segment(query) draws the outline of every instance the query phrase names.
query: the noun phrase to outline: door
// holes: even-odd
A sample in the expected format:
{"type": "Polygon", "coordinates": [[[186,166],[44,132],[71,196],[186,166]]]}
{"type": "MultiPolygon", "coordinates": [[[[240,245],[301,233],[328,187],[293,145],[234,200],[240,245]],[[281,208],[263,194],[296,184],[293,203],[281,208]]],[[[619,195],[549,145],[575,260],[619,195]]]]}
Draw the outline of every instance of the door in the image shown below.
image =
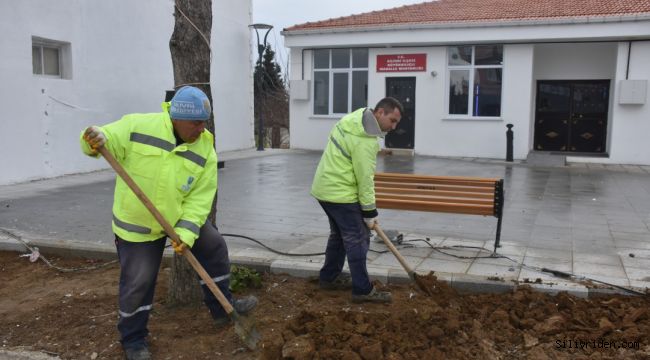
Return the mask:
{"type": "Polygon", "coordinates": [[[610,80],[586,80],[584,81],[538,81],[535,124],[534,150],[549,151],[587,153],[605,153],[610,80]]]}
{"type": "Polygon", "coordinates": [[[387,134],[385,140],[385,144],[387,148],[393,148],[414,149],[415,115],[415,89],[416,77],[386,77],[386,96],[393,97],[400,101],[404,108],[401,120],[395,129],[387,134]]]}

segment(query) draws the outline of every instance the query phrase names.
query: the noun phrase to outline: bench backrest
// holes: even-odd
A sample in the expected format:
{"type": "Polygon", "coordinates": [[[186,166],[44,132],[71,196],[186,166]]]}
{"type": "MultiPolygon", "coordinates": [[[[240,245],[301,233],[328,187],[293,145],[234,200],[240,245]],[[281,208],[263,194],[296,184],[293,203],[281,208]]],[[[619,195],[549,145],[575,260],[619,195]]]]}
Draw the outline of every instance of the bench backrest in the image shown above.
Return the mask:
{"type": "Polygon", "coordinates": [[[486,178],[447,176],[430,176],[411,174],[383,173],[376,173],[375,181],[376,204],[378,208],[469,214],[500,217],[503,206],[503,180],[496,178],[486,178]]]}

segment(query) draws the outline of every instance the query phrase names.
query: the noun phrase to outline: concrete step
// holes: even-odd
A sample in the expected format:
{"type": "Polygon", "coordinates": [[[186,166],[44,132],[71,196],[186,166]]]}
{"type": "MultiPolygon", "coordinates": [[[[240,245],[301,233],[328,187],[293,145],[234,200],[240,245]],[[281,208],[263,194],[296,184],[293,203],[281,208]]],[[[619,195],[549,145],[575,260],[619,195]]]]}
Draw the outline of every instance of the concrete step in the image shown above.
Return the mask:
{"type": "Polygon", "coordinates": [[[558,166],[566,166],[566,155],[548,152],[530,151],[526,159],[526,163],[535,166],[551,166],[549,167],[558,166]]]}
{"type": "Polygon", "coordinates": [[[414,155],[414,150],[412,149],[396,148],[386,148],[379,151],[382,152],[386,155],[405,156],[413,157],[414,155]]]}

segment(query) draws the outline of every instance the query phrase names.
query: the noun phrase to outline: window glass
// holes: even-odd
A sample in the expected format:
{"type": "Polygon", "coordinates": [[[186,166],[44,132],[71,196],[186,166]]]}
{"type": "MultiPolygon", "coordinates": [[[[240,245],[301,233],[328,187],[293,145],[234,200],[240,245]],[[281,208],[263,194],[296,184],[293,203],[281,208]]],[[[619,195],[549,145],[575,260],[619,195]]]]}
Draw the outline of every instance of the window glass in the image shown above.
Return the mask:
{"type": "Polygon", "coordinates": [[[462,46],[450,46],[448,50],[449,110],[449,115],[466,115],[472,117],[501,117],[503,57],[503,45],[478,45],[474,46],[464,45],[462,46]]]}
{"type": "Polygon", "coordinates": [[[450,74],[449,103],[449,114],[468,114],[469,78],[469,70],[451,70],[450,74]]]}
{"type": "Polygon", "coordinates": [[[60,75],[59,60],[59,50],[55,48],[47,48],[42,48],[43,53],[44,71],[44,75],[60,75]]]}
{"type": "Polygon", "coordinates": [[[319,50],[314,50],[314,68],[317,69],[325,69],[329,68],[329,49],[321,49],[319,50]]]}
{"type": "Polygon", "coordinates": [[[329,114],[329,72],[325,71],[314,72],[314,114],[329,114]]]}
{"type": "Polygon", "coordinates": [[[352,58],[353,68],[367,68],[368,66],[368,49],[364,48],[360,49],[352,49],[352,58]]]}
{"type": "Polygon", "coordinates": [[[332,68],[350,68],[350,49],[332,49],[332,68]]]}
{"type": "Polygon", "coordinates": [[[333,73],[333,113],[348,113],[348,73],[333,73]]]}
{"type": "Polygon", "coordinates": [[[472,46],[453,46],[448,48],[448,65],[471,65],[472,61],[471,57],[472,53],[472,46]]]}
{"type": "Polygon", "coordinates": [[[474,93],[473,116],[500,116],[501,96],[502,72],[502,68],[483,68],[481,69],[476,69],[474,76],[474,93]]]}
{"type": "Polygon", "coordinates": [[[367,107],[368,81],[368,71],[353,71],[352,76],[352,103],[351,112],[359,108],[367,107]]]}
{"type": "Polygon", "coordinates": [[[32,49],[32,56],[33,74],[42,74],[42,63],[41,52],[41,48],[37,46],[33,46],[32,49]]]}
{"type": "Polygon", "coordinates": [[[72,69],[70,61],[71,55],[70,43],[49,39],[32,36],[31,40],[32,50],[32,72],[36,75],[41,75],[49,77],[55,77],[71,79],[72,69]]]}
{"type": "Polygon", "coordinates": [[[489,45],[485,46],[475,46],[475,65],[501,65],[503,62],[503,47],[500,45],[489,45]]]}
{"type": "Polygon", "coordinates": [[[313,115],[321,115],[344,114],[363,107],[367,107],[368,91],[368,76],[369,50],[365,48],[346,48],[342,49],[321,49],[313,51],[314,68],[313,73],[313,115]]]}

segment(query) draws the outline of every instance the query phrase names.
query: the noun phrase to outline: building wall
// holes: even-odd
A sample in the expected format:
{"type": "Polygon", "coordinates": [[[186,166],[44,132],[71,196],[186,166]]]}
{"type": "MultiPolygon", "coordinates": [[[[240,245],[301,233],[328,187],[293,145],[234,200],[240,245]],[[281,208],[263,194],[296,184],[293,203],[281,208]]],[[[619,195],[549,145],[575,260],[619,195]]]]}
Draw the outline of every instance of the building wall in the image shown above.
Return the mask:
{"type": "MultiPolygon", "coordinates": [[[[504,51],[505,63],[503,89],[503,114],[504,124],[513,123],[513,158],[518,159],[525,159],[532,146],[532,138],[527,135],[532,133],[530,129],[533,123],[534,115],[534,94],[535,86],[533,76],[533,71],[536,65],[534,57],[534,46],[529,44],[521,45],[506,45],[504,51]]],[[[495,158],[505,158],[505,145],[501,145],[501,154],[495,158]]]]}
{"type": "MultiPolygon", "coordinates": [[[[650,104],[638,105],[618,105],[618,89],[625,76],[627,60],[627,42],[617,44],[613,36],[646,39],[650,37],[650,21],[645,18],[638,21],[532,25],[524,23],[513,26],[490,25],[471,27],[422,27],[386,29],[357,32],[319,30],[311,32],[285,34],[285,42],[291,49],[291,80],[309,80],[309,100],[299,100],[292,97],[290,102],[291,136],[291,147],[305,149],[321,149],[326,145],[327,135],[338,116],[312,116],[313,94],[311,48],[366,47],[371,49],[369,55],[369,90],[368,105],[372,106],[385,94],[385,76],[416,76],[415,152],[419,154],[442,156],[463,156],[493,158],[505,158],[506,124],[514,124],[514,158],[523,160],[533,147],[536,80],[580,79],[610,79],[612,84],[608,128],[608,157],[569,158],[570,161],[584,161],[641,164],[650,164],[650,152],[643,138],[650,128],[650,104]],[[502,110],[500,119],[449,119],[446,114],[447,94],[446,47],[451,44],[504,43],[504,64],[502,90],[502,110]],[[416,73],[376,73],[376,54],[427,53],[427,71],[416,73]],[[429,74],[432,70],[438,73],[434,78],[429,74]]],[[[635,41],[632,47],[630,62],[629,79],[650,81],[650,68],[646,65],[650,54],[650,41],[635,41]]]]}
{"type": "Polygon", "coordinates": [[[338,117],[334,116],[313,116],[313,84],[312,80],[313,76],[313,68],[312,51],[303,51],[299,48],[292,48],[290,52],[291,63],[290,68],[290,80],[304,80],[308,81],[308,99],[304,100],[297,100],[291,96],[290,101],[290,139],[291,147],[297,149],[303,149],[322,150],[327,142],[328,134],[338,117]]]}
{"type": "Polygon", "coordinates": [[[217,152],[251,148],[255,146],[254,136],[253,101],[253,55],[250,48],[251,32],[247,25],[252,24],[252,0],[243,1],[239,0],[213,1],[212,44],[212,57],[211,78],[215,127],[215,140],[217,152]]]}
{"type": "MultiPolygon", "coordinates": [[[[136,1],[119,0],[107,2],[24,0],[0,2],[0,32],[12,35],[0,37],[3,56],[0,62],[0,76],[3,80],[0,102],[3,114],[0,124],[0,184],[10,183],[106,168],[106,163],[85,157],[79,150],[78,139],[80,131],[88,125],[109,123],[130,112],[158,112],[166,89],[173,88],[173,75],[168,44],[174,25],[173,2],[149,0],[136,1]],[[32,36],[70,43],[71,72],[63,79],[32,75],[32,36]]],[[[213,76],[212,85],[217,113],[217,130],[229,133],[217,135],[217,150],[252,148],[252,85],[249,43],[250,1],[230,0],[226,2],[215,2],[213,26],[213,73],[229,69],[227,77],[213,76]],[[237,125],[227,127],[219,123],[219,119],[238,119],[237,125]],[[226,91],[236,100],[230,102],[231,106],[223,106],[226,91]]]]}
{"type": "MultiPolygon", "coordinates": [[[[647,120],[650,116],[650,100],[646,97],[646,104],[633,105],[619,104],[619,92],[620,82],[626,78],[628,58],[628,42],[609,42],[605,43],[551,44],[535,45],[535,80],[558,80],[609,79],[611,83],[607,137],[607,152],[610,157],[569,157],[569,161],[621,164],[650,164],[650,146],[644,137],[650,130],[650,124],[647,120]]],[[[632,42],[628,79],[650,81],[650,71],[646,65],[650,55],[650,41],[632,42]]],[[[533,135],[533,129],[531,123],[531,140],[533,135]]]]}
{"type": "MultiPolygon", "coordinates": [[[[386,77],[416,77],[415,152],[423,155],[501,158],[505,157],[507,123],[513,123],[515,130],[528,135],[530,122],[530,110],[532,99],[532,73],[533,47],[529,45],[506,45],[504,49],[504,63],[502,115],[499,119],[450,119],[447,115],[448,90],[447,67],[447,46],[391,48],[371,48],[369,52],[368,107],[373,107],[386,93],[386,77]],[[427,72],[406,72],[376,73],[376,64],[377,54],[412,54],[424,52],[427,56],[427,72]],[[431,75],[431,71],[438,73],[435,77],[431,75]]],[[[291,143],[293,148],[308,149],[323,149],[327,141],[327,134],[338,118],[337,116],[312,116],[311,100],[291,100],[291,143]]],[[[514,157],[525,158],[529,148],[527,136],[517,136],[514,142],[514,157]]],[[[304,73],[305,79],[311,80],[312,74],[311,50],[306,50],[304,57],[305,69],[304,73]]],[[[302,76],[300,66],[292,66],[292,78],[302,76]]],[[[291,58],[297,60],[302,59],[301,52],[293,50],[291,58]]],[[[313,86],[310,82],[310,99],[313,99],[313,86]]]]}
{"type": "Polygon", "coordinates": [[[439,110],[444,103],[444,92],[441,92],[444,80],[444,68],[445,64],[446,48],[442,47],[407,47],[395,49],[377,48],[369,50],[369,77],[368,106],[373,107],[381,99],[386,96],[386,78],[399,77],[415,77],[416,81],[415,106],[415,130],[414,149],[419,153],[426,153],[430,146],[435,146],[434,142],[438,135],[437,128],[439,110]],[[412,54],[422,54],[426,54],[427,60],[426,71],[412,72],[377,72],[377,55],[412,54]],[[434,77],[430,73],[435,70],[439,74],[434,77]]]}
{"type": "Polygon", "coordinates": [[[611,42],[607,43],[574,43],[552,44],[535,44],[535,63],[534,76],[535,80],[580,80],[613,79],[615,75],[615,69],[617,56],[616,52],[617,48],[617,42],[611,42]]]}
{"type": "MultiPolygon", "coordinates": [[[[438,92],[444,96],[444,103],[439,106],[437,111],[432,117],[436,119],[435,127],[432,131],[436,134],[435,141],[424,149],[416,149],[416,153],[431,155],[475,157],[504,159],[506,154],[506,124],[514,124],[513,130],[518,136],[514,136],[513,151],[513,156],[517,159],[525,158],[528,152],[528,144],[525,136],[519,135],[527,133],[530,122],[528,110],[532,101],[531,85],[532,79],[532,47],[528,45],[505,45],[504,50],[504,62],[502,85],[502,105],[500,118],[492,120],[484,119],[449,119],[447,115],[447,78],[440,86],[438,92]]],[[[441,72],[446,77],[446,65],[441,72]]],[[[445,57],[442,57],[442,65],[445,65],[445,57]]]]}
{"type": "Polygon", "coordinates": [[[644,80],[650,83],[650,68],[647,63],[650,58],[650,41],[632,42],[632,47],[630,51],[629,66],[628,70],[628,42],[619,42],[616,47],[616,63],[610,114],[611,118],[609,124],[610,129],[609,158],[603,159],[577,158],[569,158],[569,160],[579,162],[599,162],[617,164],[650,164],[650,143],[647,138],[650,133],[650,96],[646,93],[645,104],[632,105],[628,104],[619,104],[619,91],[621,81],[626,79],[633,80],[644,80]]]}
{"type": "MultiPolygon", "coordinates": [[[[613,93],[616,74],[617,52],[618,42],[604,42],[602,43],[573,43],[551,44],[536,44],[535,49],[533,93],[536,93],[536,85],[538,80],[610,80],[611,84],[609,109],[613,106],[613,93]]],[[[535,102],[532,102],[532,113],[529,138],[532,150],[534,135],[535,102]]],[[[607,137],[607,149],[611,144],[612,116],[613,112],[609,110],[607,137]]]]}

